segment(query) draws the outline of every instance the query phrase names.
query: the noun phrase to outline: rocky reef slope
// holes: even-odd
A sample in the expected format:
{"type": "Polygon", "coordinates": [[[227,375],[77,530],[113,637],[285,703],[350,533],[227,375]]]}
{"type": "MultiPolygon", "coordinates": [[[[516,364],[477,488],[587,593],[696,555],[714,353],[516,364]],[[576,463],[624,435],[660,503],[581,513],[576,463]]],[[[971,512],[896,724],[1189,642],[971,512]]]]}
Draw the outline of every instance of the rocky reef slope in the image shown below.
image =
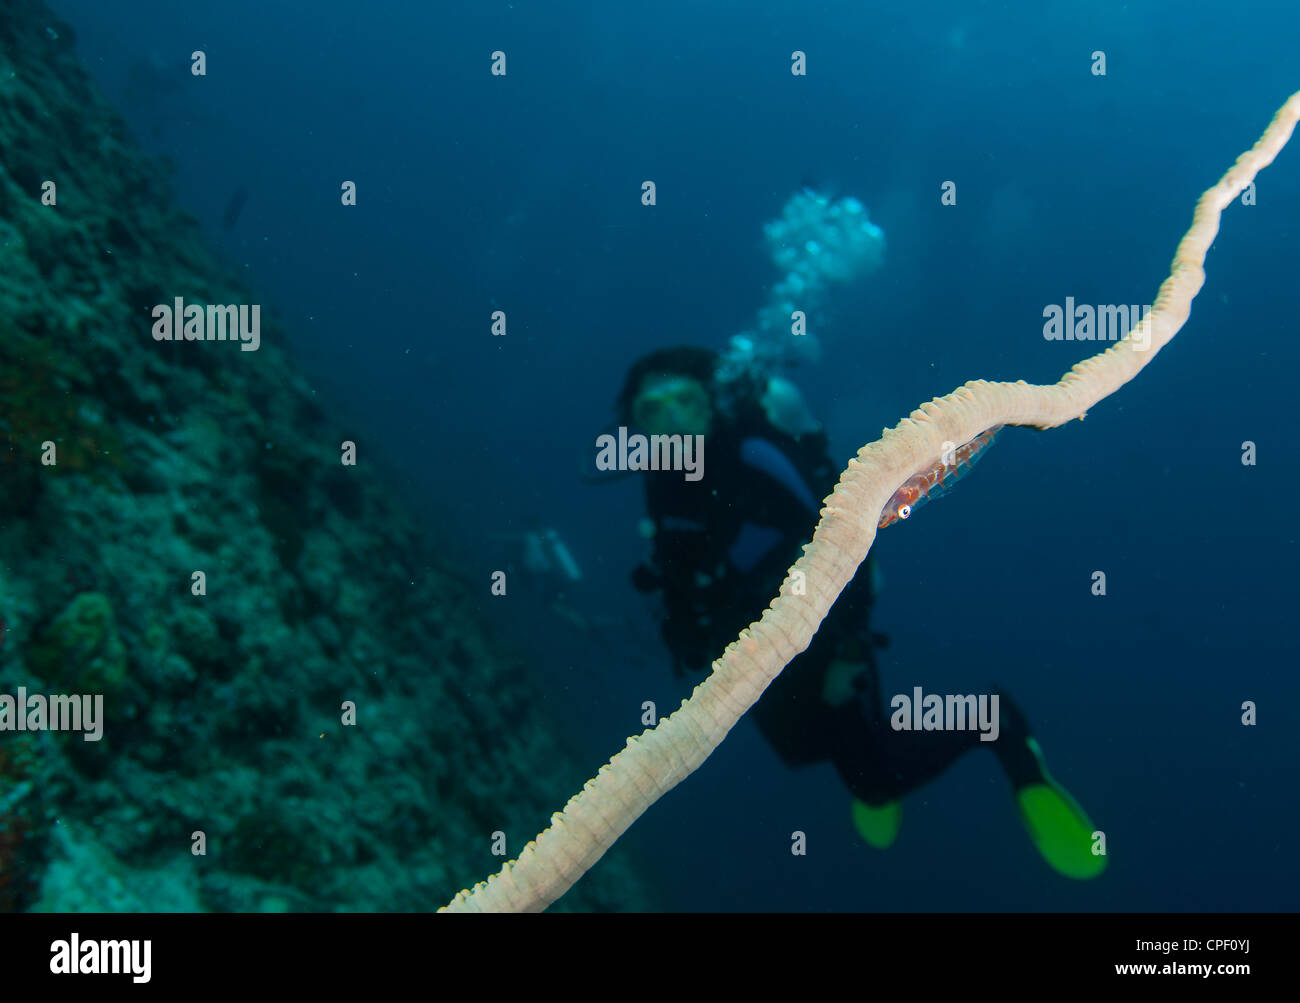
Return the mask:
{"type": "MultiPolygon", "coordinates": [[[[196,222],[169,201],[166,173],[143,156],[77,61],[69,30],[35,0],[0,0],[0,692],[103,694],[103,737],[96,743],[70,732],[0,730],[0,909],[422,910],[434,907],[501,864],[491,853],[493,832],[503,832],[512,857],[584,778],[541,717],[521,659],[480,625],[471,602],[489,583],[470,583],[438,558],[435,533],[415,527],[366,460],[341,464],[341,443],[359,437],[335,424],[284,348],[283,332],[263,309],[260,350],[245,352],[232,342],[156,342],[150,334],[155,304],[260,302],[206,246],[196,222]],[[344,701],[354,702],[356,725],[342,723],[344,701]]],[[[644,908],[645,893],[625,862],[613,855],[562,904],[581,909],[644,908]]]]}

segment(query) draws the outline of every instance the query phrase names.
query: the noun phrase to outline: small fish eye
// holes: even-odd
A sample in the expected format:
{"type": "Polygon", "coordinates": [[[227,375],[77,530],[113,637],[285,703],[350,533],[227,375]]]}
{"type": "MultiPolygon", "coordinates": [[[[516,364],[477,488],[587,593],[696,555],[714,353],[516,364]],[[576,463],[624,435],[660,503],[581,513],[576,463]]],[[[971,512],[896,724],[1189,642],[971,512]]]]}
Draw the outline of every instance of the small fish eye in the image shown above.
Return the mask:
{"type": "Polygon", "coordinates": [[[900,519],[906,520],[911,515],[911,505],[904,504],[897,509],[897,514],[900,519]]]}

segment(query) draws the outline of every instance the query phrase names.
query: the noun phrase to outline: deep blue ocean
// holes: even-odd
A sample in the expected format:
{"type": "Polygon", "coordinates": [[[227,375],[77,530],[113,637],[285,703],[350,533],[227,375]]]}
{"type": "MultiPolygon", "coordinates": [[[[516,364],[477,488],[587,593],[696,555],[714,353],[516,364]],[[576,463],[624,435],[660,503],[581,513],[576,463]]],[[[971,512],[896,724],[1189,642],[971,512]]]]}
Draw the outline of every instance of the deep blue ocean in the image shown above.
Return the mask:
{"type": "MultiPolygon", "coordinates": [[[[828,431],[837,464],[923,402],[976,378],[1049,383],[1099,346],[1043,338],[1044,303],[1151,303],[1198,198],[1254,140],[1300,81],[1295,2],[1078,4],[771,2],[625,4],[488,0],[432,3],[48,0],[76,28],[78,52],[149,152],[173,161],[175,192],[281,318],[319,394],[372,445],[394,484],[470,582],[483,582],[481,615],[526,655],[546,699],[537,711],[558,722],[592,775],[639,725],[643,700],[670,711],[691,689],[672,673],[650,602],[628,580],[648,546],[636,529],[645,507],[637,477],[592,486],[577,477],[632,362],[653,349],[682,343],[719,349],[751,323],[779,274],[764,249],[763,228],[803,186],[859,199],[887,237],[884,265],[859,281],[835,286],[820,324],[821,360],[789,372],[828,431]],[[504,602],[489,595],[489,577],[520,532],[553,527],[583,572],[562,594],[521,584],[504,602]],[[357,208],[339,208],[340,180],[358,183],[357,208]],[[183,72],[194,49],[207,52],[207,77],[183,72]],[[222,217],[240,190],[247,201],[229,228],[222,217]],[[509,334],[491,336],[495,309],[508,312],[509,334]],[[640,204],[644,179],[656,180],[658,205],[640,204]],[[794,50],[807,53],[807,75],[790,73],[794,50]],[[495,50],[507,53],[506,76],[489,72],[495,50]],[[957,205],[941,204],[943,182],[957,184],[957,205]]],[[[1292,147],[1258,178],[1255,205],[1228,209],[1188,325],[1148,368],[1081,421],[1049,432],[1011,427],[951,495],[882,533],[874,549],[882,582],[873,625],[892,639],[881,666],[886,692],[1010,689],[1029,717],[1052,770],[1107,835],[1109,869],[1093,882],[1071,882],[1045,867],[1026,836],[992,755],[973,753],[906,801],[899,840],[885,852],[866,847],[850,824],[848,795],[831,766],[788,770],[746,719],[702,768],[648,812],[624,839],[669,909],[841,911],[1293,910],[1299,900],[1300,750],[1296,496],[1300,493],[1296,247],[1300,240],[1300,150],[1292,147]],[[808,834],[807,855],[790,854],[792,831],[808,834]],[[1104,598],[1090,591],[1096,570],[1108,577],[1104,598]]]]}

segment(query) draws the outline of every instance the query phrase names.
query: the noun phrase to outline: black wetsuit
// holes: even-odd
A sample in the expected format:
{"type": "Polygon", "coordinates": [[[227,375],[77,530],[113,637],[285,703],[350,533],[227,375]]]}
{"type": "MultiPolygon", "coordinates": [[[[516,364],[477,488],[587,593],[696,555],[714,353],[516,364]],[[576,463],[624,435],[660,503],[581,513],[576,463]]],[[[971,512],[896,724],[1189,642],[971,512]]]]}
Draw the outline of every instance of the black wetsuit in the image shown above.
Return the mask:
{"type": "MultiPolygon", "coordinates": [[[[756,403],[737,420],[716,421],[704,441],[704,477],[692,482],[676,471],[645,472],[647,507],[656,529],[651,561],[636,568],[632,579],[641,592],[662,589],[665,609],[661,630],[679,673],[703,671],[770,602],[814,529],[822,499],[832,490],[839,468],[830,461],[825,433],[815,432],[796,439],[773,427],[756,403]]],[[[895,800],[937,776],[967,749],[991,744],[1015,786],[1031,780],[1031,758],[1018,738],[1027,734],[1022,717],[1004,697],[1000,741],[982,744],[977,730],[895,731],[890,725],[875,658],[885,639],[870,630],[871,570],[866,562],[833,606],[809,647],[778,675],[752,711],[765,738],[788,765],[799,766],[831,760],[854,796],[872,806],[895,800]],[[824,695],[829,670],[836,660],[857,666],[837,682],[855,691],[852,697],[832,704],[824,695]]]]}

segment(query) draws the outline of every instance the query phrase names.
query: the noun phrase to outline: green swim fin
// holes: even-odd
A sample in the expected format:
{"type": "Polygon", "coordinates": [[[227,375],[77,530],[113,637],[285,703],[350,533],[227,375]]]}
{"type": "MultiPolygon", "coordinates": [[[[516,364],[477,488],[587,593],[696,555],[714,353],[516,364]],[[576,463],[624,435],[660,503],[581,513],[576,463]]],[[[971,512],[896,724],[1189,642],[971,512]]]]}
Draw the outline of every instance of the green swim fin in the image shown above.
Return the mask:
{"type": "Polygon", "coordinates": [[[858,832],[867,843],[874,848],[883,850],[889,848],[894,842],[901,826],[902,800],[889,802],[879,806],[870,806],[854,798],[851,805],[853,822],[858,832]]]}
{"type": "Polygon", "coordinates": [[[1041,749],[1031,735],[1025,740],[1038,761],[1042,779],[1015,789],[1016,800],[1024,826],[1043,858],[1057,872],[1072,879],[1085,880],[1096,877],[1104,871],[1107,861],[1106,855],[1094,852],[1093,825],[1080,805],[1047,771],[1041,749]]]}

